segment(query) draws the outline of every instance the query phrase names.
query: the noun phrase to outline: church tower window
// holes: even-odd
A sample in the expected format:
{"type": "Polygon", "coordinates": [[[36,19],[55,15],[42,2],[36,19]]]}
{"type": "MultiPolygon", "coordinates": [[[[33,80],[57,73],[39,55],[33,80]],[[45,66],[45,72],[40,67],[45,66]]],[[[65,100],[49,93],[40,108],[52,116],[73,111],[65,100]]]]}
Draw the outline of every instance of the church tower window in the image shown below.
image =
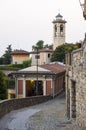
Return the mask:
{"type": "Polygon", "coordinates": [[[53,48],[55,51],[56,47],[57,47],[65,43],[65,38],[66,34],[65,36],[66,31],[65,33],[66,26],[65,28],[66,21],[62,18],[64,17],[59,13],[58,14],[54,20],[53,21],[53,48]]]}
{"type": "Polygon", "coordinates": [[[63,35],[63,25],[60,25],[60,34],[63,35]]]}
{"type": "Polygon", "coordinates": [[[57,26],[55,24],[55,38],[57,35],[56,36],[57,31],[57,26]]]}

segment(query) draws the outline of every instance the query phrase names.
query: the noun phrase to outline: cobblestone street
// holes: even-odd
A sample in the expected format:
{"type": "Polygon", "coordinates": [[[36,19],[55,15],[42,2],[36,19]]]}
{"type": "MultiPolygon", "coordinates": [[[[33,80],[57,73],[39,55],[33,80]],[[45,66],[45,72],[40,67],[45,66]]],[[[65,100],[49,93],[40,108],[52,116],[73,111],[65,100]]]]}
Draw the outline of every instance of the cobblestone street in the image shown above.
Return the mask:
{"type": "Polygon", "coordinates": [[[34,106],[22,109],[11,112],[5,116],[0,120],[0,130],[84,130],[86,129],[81,129],[75,125],[74,124],[72,121],[68,120],[66,116],[65,99],[64,95],[62,95],[52,100],[45,103],[44,103],[34,106]]]}

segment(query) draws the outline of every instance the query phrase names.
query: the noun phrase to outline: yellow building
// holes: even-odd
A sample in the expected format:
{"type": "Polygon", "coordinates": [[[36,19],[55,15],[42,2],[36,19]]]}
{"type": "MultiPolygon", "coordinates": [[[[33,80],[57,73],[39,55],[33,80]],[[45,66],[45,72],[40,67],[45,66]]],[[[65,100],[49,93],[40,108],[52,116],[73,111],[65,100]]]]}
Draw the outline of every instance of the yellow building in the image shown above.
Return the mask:
{"type": "Polygon", "coordinates": [[[11,53],[12,59],[12,64],[22,64],[24,60],[25,61],[29,60],[29,52],[19,49],[21,50],[18,50],[17,49],[15,50],[11,53]]]}
{"type": "Polygon", "coordinates": [[[57,95],[62,91],[64,90],[65,86],[65,66],[63,64],[56,62],[58,63],[45,64],[38,66],[38,72],[37,70],[37,66],[33,66],[25,68],[26,69],[19,70],[15,72],[11,73],[14,77],[15,75],[15,82],[16,94],[16,98],[24,98],[32,96],[40,95],[47,96],[53,96],[53,98],[57,95]]]}
{"type": "Polygon", "coordinates": [[[8,95],[7,94],[8,98],[9,99],[15,98],[16,90],[14,89],[8,89],[8,93],[7,91],[8,95]]]}

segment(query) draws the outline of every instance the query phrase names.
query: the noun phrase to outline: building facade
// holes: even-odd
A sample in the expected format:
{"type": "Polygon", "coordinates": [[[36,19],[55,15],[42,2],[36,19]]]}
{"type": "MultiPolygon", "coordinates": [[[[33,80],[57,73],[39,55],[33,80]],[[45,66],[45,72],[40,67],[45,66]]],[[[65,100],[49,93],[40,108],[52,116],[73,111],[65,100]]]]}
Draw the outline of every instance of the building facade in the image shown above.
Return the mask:
{"type": "Polygon", "coordinates": [[[86,127],[86,37],[85,35],[85,39],[83,43],[81,48],[74,51],[70,54],[67,54],[66,57],[66,62],[67,60],[66,67],[66,100],[67,116],[71,119],[76,119],[77,122],[79,126],[84,127],[86,127]]]}
{"type": "Polygon", "coordinates": [[[64,16],[60,15],[60,12],[56,17],[56,18],[57,19],[53,20],[52,24],[53,22],[53,50],[57,49],[55,48],[65,43],[66,33],[65,32],[65,28],[66,30],[65,25],[66,21],[62,19],[64,18],[62,17],[64,16]]]}
{"type": "Polygon", "coordinates": [[[45,49],[41,49],[37,51],[38,50],[30,52],[30,54],[32,54],[31,58],[32,56],[32,67],[34,65],[38,65],[36,64],[40,65],[45,64],[49,64],[50,62],[51,56],[53,52],[53,50],[48,48],[43,48],[45,49]],[[37,62],[38,62],[38,63],[37,64],[37,62]]]}
{"type": "Polygon", "coordinates": [[[55,96],[58,94],[64,89],[65,85],[65,67],[63,65],[57,64],[45,64],[47,65],[42,65],[38,66],[38,68],[37,70],[37,66],[32,66],[21,70],[13,73],[12,74],[15,78],[15,83],[16,93],[16,97],[19,98],[24,98],[29,96],[42,95],[49,95],[54,97],[55,96]]]}
{"type": "Polygon", "coordinates": [[[29,52],[28,52],[24,50],[20,50],[22,49],[18,50],[17,49],[11,52],[13,53],[11,53],[12,59],[12,64],[22,64],[24,60],[25,61],[29,60],[29,52]]]}

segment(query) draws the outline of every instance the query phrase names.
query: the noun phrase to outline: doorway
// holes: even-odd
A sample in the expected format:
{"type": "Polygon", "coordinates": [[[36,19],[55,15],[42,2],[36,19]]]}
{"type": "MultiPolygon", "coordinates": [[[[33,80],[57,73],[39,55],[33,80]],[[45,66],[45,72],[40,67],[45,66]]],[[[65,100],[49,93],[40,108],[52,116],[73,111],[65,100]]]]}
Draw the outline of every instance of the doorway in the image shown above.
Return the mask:
{"type": "Polygon", "coordinates": [[[71,87],[72,91],[71,90],[72,94],[72,98],[71,96],[72,100],[72,105],[71,103],[72,107],[72,118],[76,118],[76,82],[74,81],[72,81],[72,89],[71,87]]]}
{"type": "Polygon", "coordinates": [[[39,80],[38,81],[36,80],[26,80],[26,97],[39,95],[43,95],[43,81],[39,80]],[[37,93],[36,91],[37,89],[37,93]]]}
{"type": "Polygon", "coordinates": [[[26,97],[30,96],[34,96],[34,81],[32,80],[26,80],[26,97]]]}
{"type": "Polygon", "coordinates": [[[38,81],[36,80],[35,79],[34,84],[35,95],[43,95],[43,81],[39,80],[38,81]]]}

